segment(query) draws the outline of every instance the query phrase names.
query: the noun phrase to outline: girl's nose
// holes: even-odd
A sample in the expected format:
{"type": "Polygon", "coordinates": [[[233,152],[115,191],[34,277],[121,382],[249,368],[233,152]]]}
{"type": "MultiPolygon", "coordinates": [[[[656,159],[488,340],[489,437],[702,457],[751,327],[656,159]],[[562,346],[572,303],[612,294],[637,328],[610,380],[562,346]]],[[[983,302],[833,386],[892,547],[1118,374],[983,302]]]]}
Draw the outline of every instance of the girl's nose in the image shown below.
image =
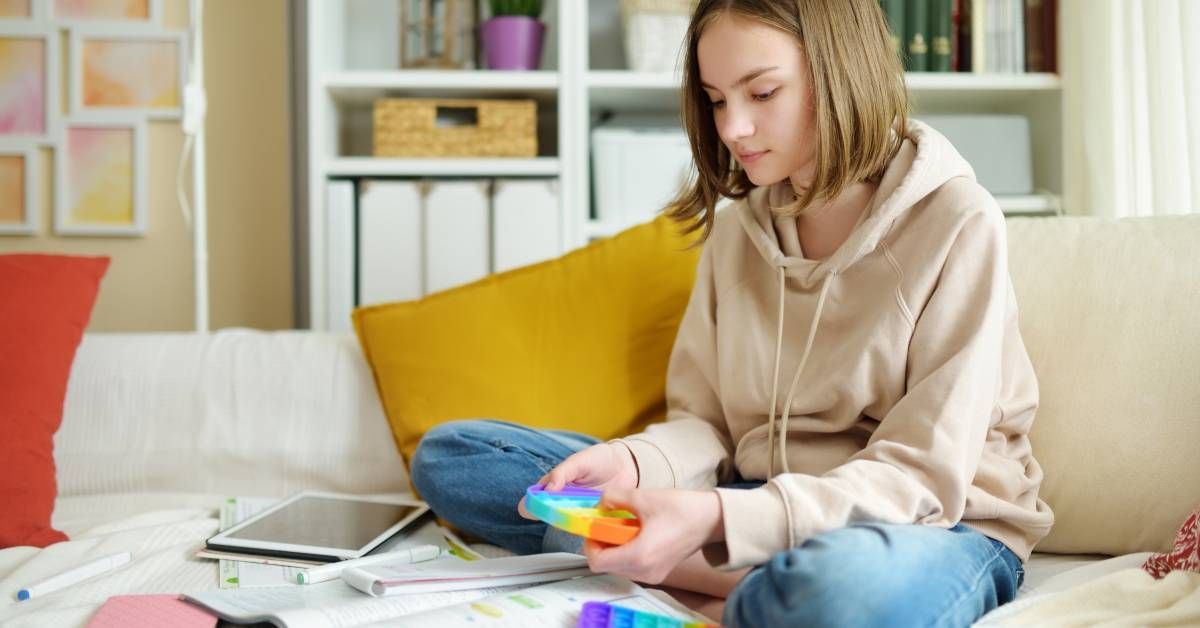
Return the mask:
{"type": "Polygon", "coordinates": [[[721,134],[728,142],[736,142],[741,140],[754,134],[754,125],[752,119],[745,110],[738,110],[731,107],[727,102],[721,126],[721,134]]]}

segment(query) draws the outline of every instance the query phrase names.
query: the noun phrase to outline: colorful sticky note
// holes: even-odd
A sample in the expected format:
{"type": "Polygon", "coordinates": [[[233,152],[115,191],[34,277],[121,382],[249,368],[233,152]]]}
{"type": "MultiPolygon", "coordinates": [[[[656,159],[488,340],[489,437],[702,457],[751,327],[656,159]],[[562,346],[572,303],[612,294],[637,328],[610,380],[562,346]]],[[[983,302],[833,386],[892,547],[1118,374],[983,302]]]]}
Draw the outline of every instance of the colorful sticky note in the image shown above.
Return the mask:
{"type": "Polygon", "coordinates": [[[110,597],[93,616],[86,628],[155,628],[163,626],[171,626],[175,628],[215,628],[217,621],[216,617],[198,607],[183,601],[173,594],[164,595],[126,595],[110,597]]]}

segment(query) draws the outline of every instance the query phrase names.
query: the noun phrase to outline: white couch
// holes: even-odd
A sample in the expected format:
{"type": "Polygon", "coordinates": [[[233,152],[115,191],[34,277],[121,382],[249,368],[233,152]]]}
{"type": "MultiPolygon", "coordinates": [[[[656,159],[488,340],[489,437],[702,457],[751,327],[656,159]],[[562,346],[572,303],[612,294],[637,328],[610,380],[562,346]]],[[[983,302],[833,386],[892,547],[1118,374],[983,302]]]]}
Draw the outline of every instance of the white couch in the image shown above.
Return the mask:
{"type": "MultiPolygon", "coordinates": [[[[228,330],[212,333],[86,334],[74,362],[62,426],[55,439],[59,492],[53,523],[72,539],[43,549],[23,547],[0,550],[0,624],[7,626],[80,626],[111,594],[207,591],[217,587],[217,564],[191,555],[217,528],[216,510],[229,496],[283,496],[305,488],[362,493],[406,492],[409,486],[376,395],[371,376],[352,335],[228,330]],[[134,552],[130,567],[44,598],[16,604],[17,588],[92,558],[124,550],[134,552]]],[[[1043,401],[1034,430],[1035,452],[1047,472],[1043,493],[1059,514],[1059,524],[1044,546],[1066,555],[1037,553],[1029,565],[1022,595],[1058,590],[1143,561],[1148,551],[1168,548],[1173,529],[1200,499],[1200,458],[1194,454],[1200,430],[1200,257],[1192,251],[1200,239],[1200,216],[1143,220],[1034,219],[1010,221],[1010,264],[1021,305],[1023,334],[1039,374],[1043,401]]]]}

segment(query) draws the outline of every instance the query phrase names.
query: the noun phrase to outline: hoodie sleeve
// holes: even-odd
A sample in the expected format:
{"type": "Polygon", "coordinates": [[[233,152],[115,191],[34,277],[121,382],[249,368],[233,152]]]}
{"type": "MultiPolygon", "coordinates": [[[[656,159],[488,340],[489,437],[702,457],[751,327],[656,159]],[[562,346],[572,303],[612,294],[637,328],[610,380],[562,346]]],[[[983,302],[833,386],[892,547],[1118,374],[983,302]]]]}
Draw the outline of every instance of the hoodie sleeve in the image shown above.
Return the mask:
{"type": "Polygon", "coordinates": [[[966,217],[950,246],[935,288],[916,321],[908,353],[907,392],[882,419],[866,446],[845,463],[820,476],[786,473],[755,490],[718,490],[723,508],[726,542],[705,547],[706,558],[715,566],[734,568],[764,563],[776,552],[799,546],[814,535],[860,522],[913,523],[951,528],[964,514],[967,493],[979,464],[999,390],[1005,314],[1010,293],[1004,223],[1001,213],[991,209],[966,217]]]}
{"type": "Polygon", "coordinates": [[[645,432],[618,440],[631,450],[639,469],[639,488],[711,488],[730,473],[733,448],[717,392],[716,303],[711,246],[705,246],[698,264],[694,286],[679,328],[669,363],[666,383],[667,421],[649,426],[645,432]]]}

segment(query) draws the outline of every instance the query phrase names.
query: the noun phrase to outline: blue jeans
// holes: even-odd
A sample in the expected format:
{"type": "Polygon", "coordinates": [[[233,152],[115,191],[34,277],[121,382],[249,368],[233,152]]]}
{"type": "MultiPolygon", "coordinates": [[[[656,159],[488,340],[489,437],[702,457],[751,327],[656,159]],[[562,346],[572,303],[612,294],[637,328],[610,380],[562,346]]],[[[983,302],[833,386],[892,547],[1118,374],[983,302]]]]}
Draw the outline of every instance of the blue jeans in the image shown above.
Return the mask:
{"type": "MultiPolygon", "coordinates": [[[[947,529],[916,525],[861,523],[816,535],[796,548],[776,553],[768,562],[751,570],[728,596],[722,623],[726,626],[968,626],[989,611],[1015,598],[1024,573],[1020,559],[1002,544],[962,524],[947,529]]],[[[582,543],[580,538],[521,517],[515,507],[527,487],[572,453],[599,441],[591,437],[564,431],[539,430],[500,421],[474,420],[449,422],[430,431],[420,443],[412,463],[412,481],[435,512],[461,530],[520,554],[548,551],[578,551],[582,543]]],[[[761,483],[741,483],[737,488],[751,488],[761,483]]]]}

